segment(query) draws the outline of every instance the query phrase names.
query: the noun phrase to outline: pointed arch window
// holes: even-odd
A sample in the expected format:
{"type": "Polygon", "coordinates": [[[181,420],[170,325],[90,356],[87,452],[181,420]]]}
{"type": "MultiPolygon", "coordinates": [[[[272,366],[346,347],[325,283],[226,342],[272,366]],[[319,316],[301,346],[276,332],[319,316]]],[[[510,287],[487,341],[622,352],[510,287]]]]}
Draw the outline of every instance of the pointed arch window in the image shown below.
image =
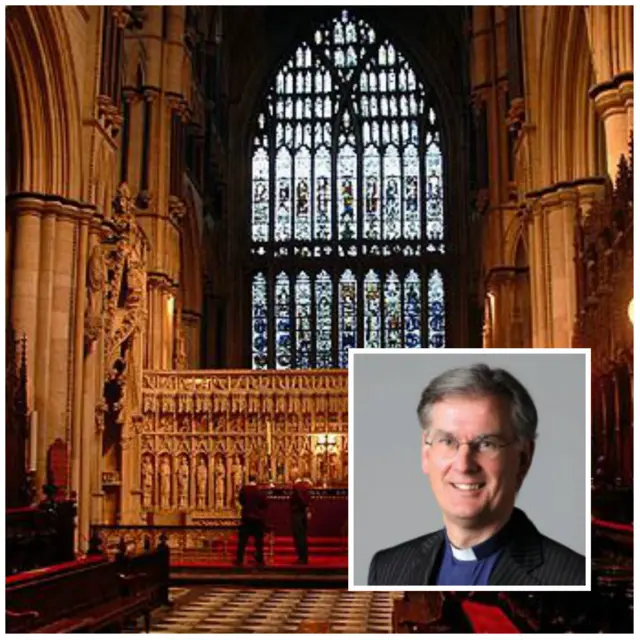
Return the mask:
{"type": "Polygon", "coordinates": [[[319,368],[346,367],[350,347],[444,347],[446,334],[445,307],[448,255],[445,249],[444,166],[440,124],[428,90],[404,54],[388,39],[381,38],[371,25],[344,10],[301,42],[276,74],[256,121],[252,155],[251,240],[252,367],[257,368],[319,368]]]}

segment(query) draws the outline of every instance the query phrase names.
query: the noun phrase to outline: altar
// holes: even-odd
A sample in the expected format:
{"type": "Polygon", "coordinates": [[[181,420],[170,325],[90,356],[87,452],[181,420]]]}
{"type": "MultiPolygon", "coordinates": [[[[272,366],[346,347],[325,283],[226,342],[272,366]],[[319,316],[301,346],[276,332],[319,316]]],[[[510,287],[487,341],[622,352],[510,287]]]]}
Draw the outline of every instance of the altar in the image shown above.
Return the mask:
{"type": "MultiPolygon", "coordinates": [[[[311,518],[308,523],[308,537],[347,537],[348,531],[348,490],[344,488],[311,488],[310,493],[310,502],[311,518]]],[[[268,504],[267,527],[277,536],[287,536],[292,534],[289,500],[292,490],[291,485],[265,489],[268,504]]]]}

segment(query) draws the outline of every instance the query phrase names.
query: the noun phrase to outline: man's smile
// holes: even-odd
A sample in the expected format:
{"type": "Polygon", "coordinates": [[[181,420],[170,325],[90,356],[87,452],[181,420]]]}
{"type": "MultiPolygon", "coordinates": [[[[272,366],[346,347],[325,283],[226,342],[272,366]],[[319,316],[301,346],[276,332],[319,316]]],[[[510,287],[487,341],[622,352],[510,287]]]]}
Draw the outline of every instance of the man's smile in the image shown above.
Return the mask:
{"type": "Polygon", "coordinates": [[[473,492],[478,491],[484,487],[486,483],[450,483],[451,486],[458,490],[468,492],[473,492]]]}

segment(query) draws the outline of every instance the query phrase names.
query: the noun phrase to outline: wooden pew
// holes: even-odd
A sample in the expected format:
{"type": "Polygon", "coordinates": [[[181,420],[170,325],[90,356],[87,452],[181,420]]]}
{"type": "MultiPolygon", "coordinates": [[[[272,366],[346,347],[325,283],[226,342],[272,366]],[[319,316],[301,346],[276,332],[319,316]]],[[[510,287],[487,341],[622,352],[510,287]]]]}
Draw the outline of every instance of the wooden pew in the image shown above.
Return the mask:
{"type": "Polygon", "coordinates": [[[165,546],[134,557],[120,559],[116,561],[91,563],[76,570],[46,576],[41,579],[18,584],[8,587],[6,593],[6,616],[7,632],[56,633],[110,631],[120,631],[129,620],[144,616],[145,630],[149,631],[151,610],[168,602],[169,554],[165,546]]]}

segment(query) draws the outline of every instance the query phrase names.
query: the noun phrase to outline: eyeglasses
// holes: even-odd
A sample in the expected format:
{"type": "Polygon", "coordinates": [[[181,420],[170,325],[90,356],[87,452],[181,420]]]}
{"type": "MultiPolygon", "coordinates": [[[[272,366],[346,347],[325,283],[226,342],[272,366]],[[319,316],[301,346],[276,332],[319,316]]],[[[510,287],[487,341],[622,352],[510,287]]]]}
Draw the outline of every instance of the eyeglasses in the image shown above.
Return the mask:
{"type": "Polygon", "coordinates": [[[503,449],[515,443],[515,439],[509,442],[505,443],[498,437],[490,436],[481,436],[470,441],[464,442],[460,442],[451,436],[441,435],[430,441],[425,440],[424,443],[430,446],[435,456],[443,460],[449,460],[455,458],[460,447],[465,444],[468,445],[471,453],[474,457],[489,460],[497,459],[503,449]]]}

